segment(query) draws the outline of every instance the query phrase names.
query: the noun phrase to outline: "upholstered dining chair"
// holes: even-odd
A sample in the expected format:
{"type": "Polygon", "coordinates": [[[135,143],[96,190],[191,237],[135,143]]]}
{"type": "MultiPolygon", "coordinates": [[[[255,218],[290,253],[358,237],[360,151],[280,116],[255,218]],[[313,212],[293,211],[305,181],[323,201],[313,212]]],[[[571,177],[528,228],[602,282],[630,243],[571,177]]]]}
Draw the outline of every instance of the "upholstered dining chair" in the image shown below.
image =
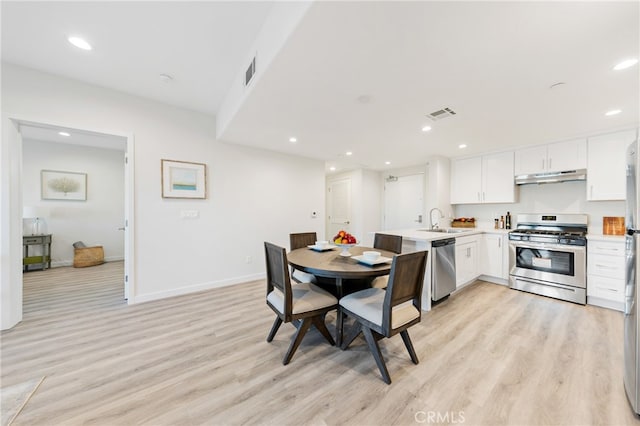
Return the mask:
{"type": "Polygon", "coordinates": [[[266,303],[276,314],[276,318],[267,338],[267,342],[271,342],[283,322],[291,322],[296,326],[297,330],[293,337],[282,363],[286,366],[290,361],[310,326],[314,325],[331,345],[336,345],[325,324],[325,316],[327,312],[337,308],[338,300],[331,294],[311,283],[300,283],[292,286],[288,270],[286,253],[285,249],[268,242],[264,242],[267,273],[267,290],[266,303]]]}
{"type": "MultiPolygon", "coordinates": [[[[316,243],[317,239],[317,235],[316,232],[307,232],[303,233],[292,233],[289,235],[290,239],[290,250],[295,250],[299,248],[303,248],[316,243]]],[[[291,277],[294,281],[298,282],[308,282],[315,283],[317,278],[313,275],[296,269],[291,266],[291,277]]]]}
{"type": "Polygon", "coordinates": [[[363,333],[368,346],[375,360],[383,379],[388,384],[392,383],[377,341],[382,338],[400,334],[414,364],[419,362],[408,333],[408,328],[420,322],[421,318],[421,295],[428,252],[420,251],[395,256],[392,263],[389,283],[386,291],[378,288],[369,288],[343,297],[339,303],[344,315],[353,317],[356,321],[353,328],[343,342],[342,349],[346,349],[360,333],[363,333]]]}
{"type": "MultiPolygon", "coordinates": [[[[384,234],[376,233],[374,237],[374,242],[373,246],[378,249],[390,251],[397,254],[400,254],[402,249],[402,236],[384,234]]],[[[371,282],[371,287],[376,288],[386,288],[388,284],[389,275],[377,277],[371,282]]]]}

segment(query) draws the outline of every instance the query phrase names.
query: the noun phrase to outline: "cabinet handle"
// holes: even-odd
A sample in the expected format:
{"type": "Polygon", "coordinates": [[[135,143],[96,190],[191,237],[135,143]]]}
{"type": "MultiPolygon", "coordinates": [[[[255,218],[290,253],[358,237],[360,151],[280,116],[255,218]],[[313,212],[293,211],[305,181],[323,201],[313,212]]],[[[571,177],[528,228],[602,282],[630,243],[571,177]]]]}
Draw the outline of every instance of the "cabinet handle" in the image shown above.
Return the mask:
{"type": "Polygon", "coordinates": [[[612,270],[619,269],[617,267],[605,265],[599,264],[594,265],[599,268],[608,269],[612,270]]]}
{"type": "Polygon", "coordinates": [[[477,193],[478,201],[481,201],[480,192],[477,193]]]}
{"type": "Polygon", "coordinates": [[[618,250],[618,248],[607,247],[597,246],[596,248],[600,250],[619,251],[618,250]]]}
{"type": "Polygon", "coordinates": [[[551,169],[552,167],[552,158],[549,158],[548,161],[548,169],[551,169]]]}
{"type": "Polygon", "coordinates": [[[546,169],[545,168],[545,161],[546,160],[542,159],[542,170],[546,169]]]}
{"type": "Polygon", "coordinates": [[[498,247],[501,248],[501,240],[503,239],[499,238],[498,241],[498,247]]]}

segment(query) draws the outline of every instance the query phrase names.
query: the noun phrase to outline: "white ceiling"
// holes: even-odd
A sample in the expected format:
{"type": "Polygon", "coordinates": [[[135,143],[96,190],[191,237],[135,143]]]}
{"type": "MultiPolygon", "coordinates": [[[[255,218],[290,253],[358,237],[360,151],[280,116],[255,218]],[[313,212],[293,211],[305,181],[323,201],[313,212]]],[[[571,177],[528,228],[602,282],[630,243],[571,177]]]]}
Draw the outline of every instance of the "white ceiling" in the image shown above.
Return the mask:
{"type": "MultiPolygon", "coordinates": [[[[263,70],[252,91],[220,137],[228,141],[321,159],[342,169],[360,166],[379,170],[424,163],[430,155],[456,156],[568,139],[639,124],[639,66],[622,71],[611,70],[622,59],[639,56],[639,2],[315,2],[267,70],[263,70]],[[451,107],[458,115],[431,124],[424,115],[444,107],[451,107]],[[617,107],[623,111],[620,115],[605,117],[604,112],[617,107]],[[427,123],[434,127],[429,133],[419,131],[427,123]],[[290,136],[299,138],[295,145],[288,141],[290,136]],[[462,142],[469,146],[464,151],[457,148],[462,142]],[[557,81],[567,83],[550,90],[557,81]]],[[[215,115],[234,76],[242,72],[250,49],[272,5],[268,2],[13,3],[2,2],[2,56],[4,60],[215,115]],[[90,54],[73,49],[64,39],[72,32],[82,34],[96,47],[90,54]],[[156,78],[161,72],[175,76],[173,84],[163,84],[156,78]]]]}

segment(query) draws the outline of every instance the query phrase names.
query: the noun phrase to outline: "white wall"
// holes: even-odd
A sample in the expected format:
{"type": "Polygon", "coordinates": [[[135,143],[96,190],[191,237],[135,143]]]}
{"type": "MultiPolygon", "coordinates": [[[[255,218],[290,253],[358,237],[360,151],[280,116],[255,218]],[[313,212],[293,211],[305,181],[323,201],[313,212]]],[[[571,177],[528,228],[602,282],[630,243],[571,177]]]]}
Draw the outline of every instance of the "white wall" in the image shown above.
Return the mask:
{"type": "MultiPolygon", "coordinates": [[[[289,231],[307,230],[324,234],[323,219],[311,219],[310,211],[317,211],[320,218],[324,217],[324,197],[325,179],[323,162],[222,143],[215,139],[215,117],[177,108],[70,80],[2,63],[2,125],[6,129],[14,118],[114,134],[133,134],[135,139],[135,275],[130,301],[137,302],[258,278],[264,276],[263,241],[268,240],[287,247],[289,231]],[[167,200],[160,197],[160,162],[161,158],[207,163],[208,198],[204,200],[167,200]],[[180,210],[198,210],[199,219],[180,219],[180,210]]],[[[21,191],[20,177],[7,172],[14,156],[8,151],[21,144],[11,131],[3,131],[3,143],[11,146],[2,150],[0,188],[10,187],[11,194],[21,191]]],[[[5,255],[14,275],[21,262],[21,254],[15,244],[8,248],[2,244],[2,292],[22,283],[5,281],[5,255]]],[[[4,206],[11,196],[2,195],[2,236],[7,235],[11,223],[21,224],[14,216],[5,221],[5,214],[22,214],[16,200],[4,206]]]]}
{"type": "Polygon", "coordinates": [[[625,216],[625,201],[586,201],[586,183],[582,181],[572,181],[570,182],[536,185],[523,185],[519,187],[519,202],[510,204],[457,205],[455,209],[456,216],[463,217],[474,217],[479,220],[478,227],[494,227],[494,217],[500,217],[510,211],[513,218],[513,224],[515,228],[516,214],[521,213],[568,213],[589,214],[589,233],[602,233],[602,216],[625,216]]]}
{"type": "MultiPolygon", "coordinates": [[[[52,266],[72,265],[73,261],[73,243],[80,240],[89,246],[102,245],[105,252],[105,261],[122,260],[124,256],[124,233],[117,229],[124,226],[124,151],[24,139],[23,144],[23,205],[44,208],[45,212],[44,219],[46,231],[52,234],[52,266]],[[87,201],[41,200],[41,170],[51,170],[87,173],[87,201]]],[[[24,235],[30,235],[32,220],[26,219],[24,223],[24,235]]]]}

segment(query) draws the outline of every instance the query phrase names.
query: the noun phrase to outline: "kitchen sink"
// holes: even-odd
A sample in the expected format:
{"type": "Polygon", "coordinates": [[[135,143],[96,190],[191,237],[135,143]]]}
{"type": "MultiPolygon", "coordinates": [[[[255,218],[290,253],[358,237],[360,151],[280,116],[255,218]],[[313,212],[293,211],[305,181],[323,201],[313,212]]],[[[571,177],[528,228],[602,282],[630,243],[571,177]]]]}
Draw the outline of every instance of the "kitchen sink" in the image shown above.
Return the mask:
{"type": "Polygon", "coordinates": [[[420,229],[420,231],[430,232],[445,233],[454,234],[469,231],[473,229],[465,229],[445,228],[439,228],[435,229],[420,229]]]}

